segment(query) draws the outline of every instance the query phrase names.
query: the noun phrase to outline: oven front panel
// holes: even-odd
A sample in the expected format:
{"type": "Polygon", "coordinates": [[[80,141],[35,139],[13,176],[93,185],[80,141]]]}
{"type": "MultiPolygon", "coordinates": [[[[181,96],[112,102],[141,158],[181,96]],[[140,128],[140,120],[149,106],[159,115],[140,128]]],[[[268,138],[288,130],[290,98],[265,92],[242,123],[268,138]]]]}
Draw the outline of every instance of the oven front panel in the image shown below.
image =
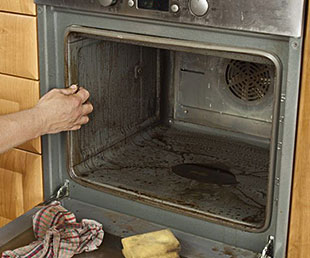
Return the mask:
{"type": "MultiPolygon", "coordinates": [[[[205,28],[192,26],[177,26],[167,23],[159,22],[145,23],[135,19],[126,20],[108,15],[98,15],[77,11],[71,12],[61,8],[45,6],[41,5],[38,12],[39,19],[41,86],[42,94],[52,88],[57,87],[61,88],[65,85],[66,71],[65,55],[66,51],[64,41],[68,28],[73,25],[102,29],[108,31],[114,31],[187,41],[190,46],[192,42],[200,42],[204,44],[245,49],[251,49],[271,53],[279,58],[279,62],[282,66],[281,85],[279,100],[279,112],[276,119],[280,122],[271,138],[276,139],[276,150],[274,154],[275,180],[270,181],[273,191],[271,200],[272,204],[271,218],[269,226],[263,233],[249,232],[200,219],[140,203],[133,198],[129,200],[118,195],[107,193],[97,186],[93,189],[93,184],[88,183],[81,185],[70,178],[68,171],[68,163],[72,153],[67,156],[67,134],[49,136],[43,137],[45,176],[45,196],[50,196],[66,179],[70,179],[70,191],[73,198],[106,208],[139,217],[170,227],[229,244],[258,252],[262,250],[269,235],[276,235],[276,257],[284,257],[287,231],[287,221],[288,215],[292,165],[298,91],[301,40],[242,33],[238,34],[234,32],[210,30],[205,28]]],[[[151,113],[155,118],[157,113],[155,102],[151,113]]],[[[146,94],[157,94],[153,91],[146,94]]],[[[132,82],[133,88],[136,83],[132,82]]]]}
{"type": "Polygon", "coordinates": [[[241,31],[248,31],[296,37],[300,37],[302,32],[304,0],[297,0],[293,1],[287,0],[262,0],[258,1],[240,0],[231,1],[223,0],[128,0],[41,0],[34,0],[38,4],[43,4],[55,6],[62,8],[69,8],[109,14],[113,14],[131,17],[136,17],[162,21],[162,20],[184,24],[200,25],[209,27],[229,29],[241,31]]]}

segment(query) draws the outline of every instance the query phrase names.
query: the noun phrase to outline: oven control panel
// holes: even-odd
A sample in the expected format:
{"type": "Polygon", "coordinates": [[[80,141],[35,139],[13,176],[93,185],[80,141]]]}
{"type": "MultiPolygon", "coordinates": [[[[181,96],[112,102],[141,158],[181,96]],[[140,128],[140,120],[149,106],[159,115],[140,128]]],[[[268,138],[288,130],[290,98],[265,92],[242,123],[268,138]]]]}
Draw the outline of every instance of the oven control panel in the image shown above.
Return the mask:
{"type": "MultiPolygon", "coordinates": [[[[153,17],[160,15],[158,12],[162,12],[167,15],[169,13],[174,14],[178,14],[178,12],[180,16],[186,16],[186,11],[190,15],[201,17],[207,14],[208,8],[209,10],[209,5],[208,0],[188,0],[188,6],[182,6],[181,1],[175,0],[168,1],[166,0],[126,0],[118,5],[122,6],[126,1],[129,8],[127,11],[128,14],[140,12],[142,15],[146,9],[149,12],[144,14],[146,14],[146,16],[153,17]]],[[[117,3],[117,0],[98,0],[100,4],[104,7],[111,7],[117,3]]],[[[121,7],[123,11],[127,9],[126,7],[121,7]]]]}
{"type": "Polygon", "coordinates": [[[206,14],[208,10],[209,6],[208,1],[206,0],[190,0],[189,3],[191,12],[195,15],[198,16],[202,16],[206,14]]]}
{"type": "Polygon", "coordinates": [[[151,21],[169,22],[203,26],[217,28],[230,29],[244,31],[256,32],[287,36],[300,37],[302,29],[304,4],[305,0],[260,0],[258,1],[250,0],[151,0],[35,0],[35,3],[58,7],[60,8],[80,10],[84,12],[91,12],[108,14],[134,17],[151,21]]]}

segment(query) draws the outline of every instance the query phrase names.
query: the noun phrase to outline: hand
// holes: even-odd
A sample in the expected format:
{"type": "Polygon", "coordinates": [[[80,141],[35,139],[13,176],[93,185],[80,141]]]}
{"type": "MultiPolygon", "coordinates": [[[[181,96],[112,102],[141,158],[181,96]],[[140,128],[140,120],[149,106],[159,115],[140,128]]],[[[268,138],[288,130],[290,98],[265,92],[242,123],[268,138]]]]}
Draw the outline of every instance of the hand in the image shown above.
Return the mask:
{"type": "Polygon", "coordinates": [[[61,132],[61,131],[76,130],[80,129],[82,125],[87,123],[89,121],[88,114],[92,112],[93,106],[87,101],[90,95],[88,91],[81,87],[79,89],[76,85],[72,85],[70,88],[62,89],[54,89],[50,91],[41,98],[38,103],[34,108],[42,122],[42,135],[47,134],[51,134],[61,132]]]}

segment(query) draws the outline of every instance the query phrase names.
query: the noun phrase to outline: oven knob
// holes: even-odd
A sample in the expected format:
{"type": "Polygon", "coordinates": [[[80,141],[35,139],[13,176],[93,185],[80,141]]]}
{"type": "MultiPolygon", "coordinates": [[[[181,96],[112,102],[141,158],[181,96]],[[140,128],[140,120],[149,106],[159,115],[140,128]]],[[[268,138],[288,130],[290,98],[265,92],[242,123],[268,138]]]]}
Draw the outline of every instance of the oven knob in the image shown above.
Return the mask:
{"type": "Polygon", "coordinates": [[[115,4],[116,4],[117,0],[99,0],[100,4],[105,7],[111,6],[115,4]]]}
{"type": "Polygon", "coordinates": [[[133,0],[128,0],[128,6],[130,7],[134,7],[135,3],[133,0]]]}
{"type": "Polygon", "coordinates": [[[209,6],[208,1],[206,0],[190,0],[189,5],[190,5],[190,9],[193,14],[197,16],[202,16],[206,14],[208,10],[209,6]]]}

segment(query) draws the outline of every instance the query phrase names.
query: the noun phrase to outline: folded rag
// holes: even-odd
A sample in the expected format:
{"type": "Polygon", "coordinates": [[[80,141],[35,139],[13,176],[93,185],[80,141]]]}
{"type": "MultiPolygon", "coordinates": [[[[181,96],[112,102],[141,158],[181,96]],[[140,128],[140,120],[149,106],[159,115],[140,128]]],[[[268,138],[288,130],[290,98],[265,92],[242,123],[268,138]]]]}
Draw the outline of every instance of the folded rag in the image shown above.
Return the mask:
{"type": "Polygon", "coordinates": [[[12,251],[6,251],[2,253],[2,258],[15,258],[19,257],[26,258],[39,258],[43,257],[50,258],[69,258],[76,254],[82,253],[84,251],[89,252],[98,249],[103,240],[104,234],[101,224],[93,220],[83,219],[81,223],[77,223],[75,215],[61,206],[59,202],[53,202],[53,203],[43,208],[36,213],[33,218],[33,228],[34,234],[37,240],[27,246],[16,249],[12,251]]]}

